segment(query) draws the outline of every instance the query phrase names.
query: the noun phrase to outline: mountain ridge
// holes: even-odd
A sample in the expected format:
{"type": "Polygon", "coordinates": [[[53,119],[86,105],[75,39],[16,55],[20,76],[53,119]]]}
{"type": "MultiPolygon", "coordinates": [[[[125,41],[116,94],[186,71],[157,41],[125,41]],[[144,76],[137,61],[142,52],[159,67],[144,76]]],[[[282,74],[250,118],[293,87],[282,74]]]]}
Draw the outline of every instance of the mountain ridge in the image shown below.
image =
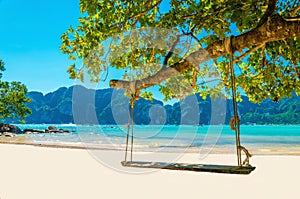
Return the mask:
{"type": "MultiPolygon", "coordinates": [[[[122,91],[108,88],[96,90],[85,88],[81,86],[71,86],[70,88],[62,87],[52,92],[45,94],[35,91],[28,92],[27,96],[32,99],[32,103],[28,103],[28,107],[32,109],[32,115],[26,119],[26,123],[33,124],[38,124],[42,123],[51,124],[74,123],[79,124],[126,124],[128,121],[128,105],[129,99],[125,97],[122,91]]],[[[143,99],[138,100],[135,104],[135,120],[136,124],[168,124],[172,125],[189,124],[202,125],[223,123],[228,124],[232,114],[232,104],[231,100],[227,100],[222,115],[218,111],[216,114],[214,109],[219,107],[211,107],[211,99],[208,97],[205,101],[198,95],[193,95],[186,98],[172,105],[164,105],[162,101],[154,99],[153,102],[143,99]],[[190,105],[197,102],[199,110],[197,114],[197,107],[190,105]],[[216,121],[214,117],[219,117],[216,121]]],[[[300,124],[300,97],[293,94],[293,98],[283,99],[277,103],[267,100],[263,101],[260,105],[251,103],[246,96],[242,96],[243,101],[238,103],[239,111],[241,118],[241,124],[300,124]]]]}

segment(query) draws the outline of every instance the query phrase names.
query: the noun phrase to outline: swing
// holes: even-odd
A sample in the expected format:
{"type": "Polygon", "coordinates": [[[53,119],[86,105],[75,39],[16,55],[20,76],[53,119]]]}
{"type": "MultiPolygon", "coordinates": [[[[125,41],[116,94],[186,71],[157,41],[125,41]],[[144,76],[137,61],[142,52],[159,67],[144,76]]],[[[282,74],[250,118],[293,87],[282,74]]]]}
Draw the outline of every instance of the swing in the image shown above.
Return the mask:
{"type": "Polygon", "coordinates": [[[236,143],[237,161],[238,165],[221,165],[199,164],[178,163],[156,162],[133,161],[133,152],[134,124],[134,101],[136,100],[137,96],[134,94],[131,95],[130,105],[131,115],[131,122],[130,119],[130,114],[128,120],[128,129],[126,139],[125,160],[121,162],[122,166],[126,167],[145,168],[164,169],[173,170],[180,170],[202,172],[222,173],[231,174],[249,174],[256,168],[249,164],[249,160],[251,155],[245,147],[241,146],[240,141],[240,122],[237,108],[235,78],[233,63],[233,55],[231,45],[231,41],[232,37],[230,37],[229,43],[228,52],[230,52],[230,75],[231,81],[232,99],[234,112],[234,116],[232,117],[230,122],[231,130],[235,130],[236,143]],[[131,130],[131,142],[130,161],[127,160],[127,155],[128,151],[130,128],[131,130]],[[242,151],[245,153],[246,157],[242,163],[242,159],[241,155],[242,151]]]}

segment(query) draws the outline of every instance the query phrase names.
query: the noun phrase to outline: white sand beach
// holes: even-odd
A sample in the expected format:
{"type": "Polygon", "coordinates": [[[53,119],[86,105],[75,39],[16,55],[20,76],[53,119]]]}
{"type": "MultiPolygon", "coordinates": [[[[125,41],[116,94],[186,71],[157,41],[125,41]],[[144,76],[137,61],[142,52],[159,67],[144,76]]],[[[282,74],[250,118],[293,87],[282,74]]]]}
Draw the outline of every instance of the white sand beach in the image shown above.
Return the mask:
{"type": "MultiPolygon", "coordinates": [[[[300,156],[285,156],[257,155],[251,158],[251,164],[257,168],[249,175],[237,175],[208,173],[184,171],[156,170],[158,171],[144,174],[131,174],[117,171],[105,166],[94,158],[88,151],[81,149],[72,149],[52,148],[6,144],[0,144],[0,150],[1,154],[0,159],[1,164],[0,193],[1,199],[95,199],[106,198],[110,199],[125,198],[136,199],[140,198],[147,199],[157,199],[168,198],[172,199],[183,198],[221,198],[225,199],[246,198],[285,198],[294,199],[299,198],[300,192],[299,186],[300,174],[300,156]]],[[[235,155],[209,155],[203,162],[226,163],[234,163],[235,159],[235,155]]],[[[184,155],[178,162],[199,162],[199,154],[188,153],[184,155]]],[[[102,155],[108,157],[123,157],[123,152],[113,151],[101,151],[102,155]]]]}

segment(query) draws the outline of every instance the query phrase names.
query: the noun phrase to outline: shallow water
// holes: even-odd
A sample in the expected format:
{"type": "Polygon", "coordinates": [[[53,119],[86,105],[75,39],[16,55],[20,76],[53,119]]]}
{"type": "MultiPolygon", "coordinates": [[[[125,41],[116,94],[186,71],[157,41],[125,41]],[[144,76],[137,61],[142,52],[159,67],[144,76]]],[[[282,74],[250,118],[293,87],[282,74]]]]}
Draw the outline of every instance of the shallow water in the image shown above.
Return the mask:
{"type": "MultiPolygon", "coordinates": [[[[134,128],[134,149],[146,150],[162,148],[171,150],[182,149],[197,150],[207,148],[220,148],[228,150],[234,150],[235,144],[235,132],[230,130],[229,126],[178,126],[166,125],[162,126],[148,125],[136,125],[134,128]]],[[[67,129],[76,132],[60,134],[47,134],[25,135],[35,143],[83,146],[112,149],[121,149],[125,147],[127,130],[126,126],[120,126],[114,125],[110,126],[104,125],[85,126],[79,125],[53,125],[59,128],[67,129]]],[[[296,148],[300,148],[300,126],[283,126],[241,126],[241,141],[242,145],[252,149],[270,150],[268,148],[288,148],[292,149],[296,148]]],[[[41,130],[47,128],[49,124],[37,125],[19,125],[21,129],[29,128],[41,130]]],[[[129,138],[129,143],[131,142],[129,138]]]]}

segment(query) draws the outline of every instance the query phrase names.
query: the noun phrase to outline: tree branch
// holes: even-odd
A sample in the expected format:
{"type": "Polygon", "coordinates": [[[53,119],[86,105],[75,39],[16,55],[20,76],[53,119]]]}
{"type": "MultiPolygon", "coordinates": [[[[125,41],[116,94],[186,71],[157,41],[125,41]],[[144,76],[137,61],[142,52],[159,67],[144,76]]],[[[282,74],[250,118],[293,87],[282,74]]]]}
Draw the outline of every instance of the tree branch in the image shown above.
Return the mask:
{"type": "Polygon", "coordinates": [[[285,18],[286,21],[300,21],[300,16],[295,16],[297,17],[293,17],[285,18]]]}
{"type": "Polygon", "coordinates": [[[174,53],[174,51],[177,45],[180,41],[180,37],[183,35],[178,35],[176,38],[176,39],[173,44],[170,50],[166,56],[164,60],[162,68],[166,68],[168,63],[168,61],[174,53]]]}
{"type": "Polygon", "coordinates": [[[299,5],[293,9],[291,13],[291,17],[293,17],[297,15],[297,14],[300,10],[300,5],[299,5]]]}
{"type": "Polygon", "coordinates": [[[233,61],[236,62],[237,62],[241,60],[251,53],[261,48],[266,44],[264,43],[261,44],[252,48],[239,57],[238,57],[233,61]]]}
{"type": "Polygon", "coordinates": [[[199,12],[196,12],[196,13],[188,15],[182,16],[183,19],[192,18],[197,17],[199,14],[199,12]]]}
{"type": "Polygon", "coordinates": [[[268,2],[268,6],[266,11],[260,20],[257,26],[258,27],[265,23],[269,16],[271,16],[274,12],[276,8],[276,6],[277,0],[269,0],[268,2]]]}
{"type": "MultiPolygon", "coordinates": [[[[225,40],[216,40],[213,44],[209,45],[206,49],[202,48],[192,53],[185,59],[167,68],[163,68],[155,74],[146,78],[140,80],[136,80],[134,88],[130,87],[130,81],[116,80],[110,80],[110,88],[123,88],[133,93],[137,90],[148,88],[148,87],[159,84],[165,80],[171,77],[176,76],[181,73],[191,68],[195,68],[199,66],[199,64],[209,60],[213,58],[217,58],[224,55],[228,54],[225,45],[226,38],[225,40]]],[[[259,46],[265,43],[274,41],[281,40],[288,38],[300,37],[300,21],[285,21],[280,15],[276,14],[271,16],[266,20],[264,24],[250,31],[240,35],[232,37],[232,48],[233,52],[238,51],[242,51],[242,49],[247,48],[251,46],[259,46]]]]}
{"type": "MultiPolygon", "coordinates": [[[[129,20],[133,20],[133,19],[137,18],[135,22],[133,23],[136,24],[141,17],[154,8],[159,5],[162,1],[163,0],[159,0],[158,2],[146,9],[141,12],[140,13],[129,18],[129,20]]],[[[146,4],[149,5],[147,4],[151,4],[151,0],[149,0],[146,4]]]]}

